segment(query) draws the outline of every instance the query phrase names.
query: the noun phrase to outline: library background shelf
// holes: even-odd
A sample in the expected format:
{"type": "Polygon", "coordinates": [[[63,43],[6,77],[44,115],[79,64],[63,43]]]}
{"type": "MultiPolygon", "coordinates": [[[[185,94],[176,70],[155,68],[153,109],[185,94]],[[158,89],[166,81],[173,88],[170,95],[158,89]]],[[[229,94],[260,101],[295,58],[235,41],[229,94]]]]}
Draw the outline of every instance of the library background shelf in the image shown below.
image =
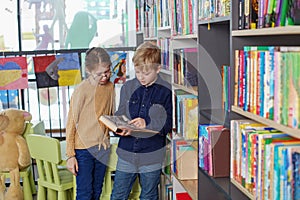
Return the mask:
{"type": "MultiPolygon", "coordinates": [[[[197,15],[195,24],[190,28],[191,32],[186,34],[184,24],[178,24],[178,18],[173,18],[179,13],[185,19],[185,13],[192,14],[195,10],[182,11],[178,3],[183,1],[176,1],[160,0],[161,4],[155,4],[152,8],[157,10],[153,14],[152,18],[144,18],[144,24],[149,25],[152,31],[151,26],[157,25],[155,36],[144,39],[153,41],[157,38],[157,44],[161,45],[162,41],[169,40],[168,46],[163,46],[167,51],[169,58],[168,63],[169,69],[163,69],[161,74],[171,83],[174,95],[179,91],[197,96],[198,100],[198,120],[199,124],[219,124],[230,130],[230,121],[237,119],[250,119],[264,124],[287,133],[291,136],[296,138],[300,138],[300,130],[291,128],[243,110],[234,104],[235,96],[235,51],[241,49],[245,46],[300,46],[300,26],[289,26],[269,28],[239,30],[238,25],[239,1],[223,1],[230,2],[230,14],[226,16],[214,17],[209,17],[202,19],[197,15]],[[174,75],[174,52],[179,49],[186,49],[188,48],[197,48],[197,62],[198,82],[197,86],[189,87],[183,84],[176,82],[174,75]],[[228,74],[229,78],[227,110],[224,108],[222,79],[224,66],[229,66],[229,70],[228,74]],[[168,12],[170,19],[162,18],[164,12],[168,12]],[[166,4],[169,10],[162,9],[166,4]]],[[[173,199],[175,199],[174,193],[186,191],[193,199],[231,199],[235,200],[252,199],[256,198],[235,180],[229,177],[216,178],[211,176],[203,169],[198,166],[198,179],[185,181],[178,179],[175,173],[165,174],[166,184],[173,184],[173,199]]],[[[171,135],[179,135],[181,134],[174,119],[174,133],[171,135]]],[[[201,5],[194,5],[197,14],[201,14],[201,5]]],[[[171,144],[176,137],[169,136],[166,143],[171,144]]],[[[142,0],[146,4],[153,2],[149,0],[142,0]]],[[[192,147],[199,151],[197,144],[192,147]]],[[[168,196],[162,199],[170,199],[168,196]]],[[[173,104],[175,108],[177,104],[173,104]]],[[[140,10],[138,12],[145,12],[140,10]]]]}

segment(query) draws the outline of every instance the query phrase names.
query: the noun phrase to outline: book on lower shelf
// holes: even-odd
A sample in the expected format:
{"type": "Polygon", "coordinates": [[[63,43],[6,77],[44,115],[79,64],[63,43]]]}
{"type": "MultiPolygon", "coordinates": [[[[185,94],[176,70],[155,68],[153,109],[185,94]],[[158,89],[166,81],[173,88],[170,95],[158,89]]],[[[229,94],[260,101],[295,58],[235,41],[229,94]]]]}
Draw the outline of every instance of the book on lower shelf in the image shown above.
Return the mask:
{"type": "Polygon", "coordinates": [[[231,120],[231,138],[237,138],[233,140],[231,148],[232,149],[231,166],[231,178],[235,184],[244,191],[244,193],[251,197],[251,199],[299,199],[300,190],[296,183],[298,182],[297,175],[294,170],[295,168],[299,168],[299,161],[293,160],[293,156],[295,157],[300,150],[300,140],[273,128],[250,120],[231,120]]]}
{"type": "Polygon", "coordinates": [[[186,192],[179,192],[181,193],[176,193],[176,200],[192,200],[192,199],[188,193],[186,192]]]}
{"type": "Polygon", "coordinates": [[[172,172],[174,173],[179,180],[185,180],[196,179],[198,178],[197,167],[197,150],[192,146],[192,142],[179,138],[172,140],[171,157],[172,164],[171,167],[172,172]]]}
{"type": "Polygon", "coordinates": [[[150,136],[159,133],[158,131],[151,130],[147,129],[139,128],[133,125],[129,124],[130,120],[124,115],[118,116],[102,115],[99,119],[102,123],[112,131],[118,133],[122,132],[123,130],[124,129],[129,130],[131,131],[131,135],[136,136],[141,136],[139,137],[146,136],[150,136]]]}
{"type": "Polygon", "coordinates": [[[199,127],[199,136],[198,140],[199,152],[199,167],[206,171],[210,176],[217,177],[228,177],[230,170],[230,134],[229,130],[222,125],[208,124],[200,124],[199,127]]]}

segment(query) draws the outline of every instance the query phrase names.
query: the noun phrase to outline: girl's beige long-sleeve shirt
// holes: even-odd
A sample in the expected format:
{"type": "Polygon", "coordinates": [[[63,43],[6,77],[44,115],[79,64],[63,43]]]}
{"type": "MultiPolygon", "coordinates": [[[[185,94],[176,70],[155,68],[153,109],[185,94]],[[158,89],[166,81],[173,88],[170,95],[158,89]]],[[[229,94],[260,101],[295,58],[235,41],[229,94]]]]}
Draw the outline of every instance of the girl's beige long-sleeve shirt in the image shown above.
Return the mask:
{"type": "Polygon", "coordinates": [[[86,149],[95,145],[99,145],[99,149],[102,145],[105,149],[110,146],[109,139],[109,135],[108,130],[99,120],[100,115],[109,115],[113,114],[114,108],[114,96],[115,96],[113,84],[110,82],[104,85],[100,85],[96,84],[91,76],[89,78],[80,83],[73,93],[71,99],[68,116],[66,128],[66,138],[67,146],[66,153],[68,157],[75,156],[75,149],[86,149]]]}

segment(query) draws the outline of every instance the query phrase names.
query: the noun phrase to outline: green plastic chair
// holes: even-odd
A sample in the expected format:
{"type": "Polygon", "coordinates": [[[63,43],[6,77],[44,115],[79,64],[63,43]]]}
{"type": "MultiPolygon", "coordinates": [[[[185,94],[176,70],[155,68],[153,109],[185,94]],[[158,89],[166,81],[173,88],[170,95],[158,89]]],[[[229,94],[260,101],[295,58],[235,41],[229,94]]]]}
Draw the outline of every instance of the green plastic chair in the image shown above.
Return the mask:
{"type": "MultiPolygon", "coordinates": [[[[32,195],[37,193],[33,176],[32,166],[31,165],[26,168],[21,170],[20,171],[20,178],[22,179],[23,187],[24,200],[32,200],[32,195]]],[[[31,128],[33,124],[29,122],[28,121],[25,125],[24,134],[23,132],[23,137],[25,137],[31,130],[31,128]]],[[[4,174],[5,178],[10,178],[10,173],[8,172],[0,172],[0,176],[4,174]]]]}
{"type": "Polygon", "coordinates": [[[38,173],[38,191],[37,200],[42,200],[49,199],[54,200],[56,199],[61,200],[65,200],[72,199],[73,183],[73,175],[65,168],[59,166],[64,162],[61,158],[61,148],[59,140],[47,136],[34,134],[27,135],[27,141],[29,148],[30,153],[32,158],[36,160],[38,173]]]}

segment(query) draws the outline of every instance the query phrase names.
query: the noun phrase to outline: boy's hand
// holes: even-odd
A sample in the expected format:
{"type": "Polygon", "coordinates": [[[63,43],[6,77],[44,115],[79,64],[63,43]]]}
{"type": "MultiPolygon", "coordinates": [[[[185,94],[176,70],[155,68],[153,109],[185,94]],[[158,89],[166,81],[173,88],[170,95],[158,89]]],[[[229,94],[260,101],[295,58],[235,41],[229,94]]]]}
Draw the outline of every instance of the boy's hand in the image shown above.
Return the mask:
{"type": "Polygon", "coordinates": [[[144,119],[139,117],[140,118],[136,118],[130,121],[129,124],[135,125],[136,127],[141,128],[146,128],[146,123],[144,119]]]}

